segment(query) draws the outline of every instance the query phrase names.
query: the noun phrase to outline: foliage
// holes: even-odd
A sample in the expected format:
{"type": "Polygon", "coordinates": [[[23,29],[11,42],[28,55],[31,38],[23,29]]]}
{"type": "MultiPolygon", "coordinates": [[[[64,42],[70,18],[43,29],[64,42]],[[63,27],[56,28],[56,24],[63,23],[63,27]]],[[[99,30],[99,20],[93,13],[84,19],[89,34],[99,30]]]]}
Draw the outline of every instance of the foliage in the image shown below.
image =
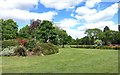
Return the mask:
{"type": "Polygon", "coordinates": [[[57,34],[54,27],[53,26],[52,22],[45,20],[43,20],[43,21],[37,29],[36,28],[35,35],[37,40],[42,40],[43,43],[51,42],[54,43],[54,41],[57,36],[57,34]]]}
{"type": "Polygon", "coordinates": [[[29,28],[33,31],[40,25],[41,21],[42,20],[37,19],[35,22],[35,20],[31,20],[31,24],[30,24],[29,28]]]}
{"type": "Polygon", "coordinates": [[[15,52],[14,50],[15,55],[20,56],[26,56],[27,55],[26,50],[26,48],[25,47],[20,45],[19,47],[18,45],[16,49],[15,47],[15,52]]]}
{"type": "Polygon", "coordinates": [[[34,49],[33,47],[33,51],[35,55],[39,55],[43,52],[42,51],[41,47],[37,44],[35,47],[34,49]]]}
{"type": "Polygon", "coordinates": [[[15,46],[10,46],[6,48],[2,48],[4,49],[0,52],[0,56],[13,56],[14,54],[14,49],[17,47],[15,46]]]}
{"type": "Polygon", "coordinates": [[[31,31],[28,25],[26,25],[26,26],[19,30],[19,38],[29,38],[31,35],[31,31]]]}
{"type": "Polygon", "coordinates": [[[71,37],[67,35],[66,31],[62,29],[58,28],[56,28],[57,33],[58,35],[57,34],[58,38],[58,43],[60,46],[61,44],[64,49],[64,45],[70,43],[71,41],[71,37]]]}
{"type": "Polygon", "coordinates": [[[58,49],[58,47],[57,46],[52,44],[53,43],[38,43],[37,46],[38,44],[41,48],[43,54],[46,55],[54,54],[59,52],[58,49]]]}
{"type": "Polygon", "coordinates": [[[78,38],[79,42],[78,41],[79,45],[94,45],[94,42],[98,39],[102,41],[103,43],[103,45],[116,44],[120,44],[120,32],[118,31],[114,31],[109,29],[109,27],[105,26],[107,27],[105,27],[103,32],[99,29],[94,28],[96,29],[87,29],[85,33],[88,35],[80,39],[79,40],[78,38]]]}
{"type": "Polygon", "coordinates": [[[118,25],[118,29],[120,33],[120,25],[118,25]]]}
{"type": "Polygon", "coordinates": [[[18,41],[20,45],[27,46],[28,41],[23,39],[17,38],[18,41]]]}
{"type": "MultiPolygon", "coordinates": [[[[17,23],[12,20],[13,19],[9,19],[7,20],[3,20],[2,23],[2,39],[4,40],[5,39],[6,40],[11,39],[15,39],[17,37],[18,33],[18,27],[17,23]]],[[[0,20],[0,22],[1,22],[1,21],[0,20]]]]}
{"type": "Polygon", "coordinates": [[[96,39],[99,39],[99,34],[103,31],[97,28],[93,28],[95,29],[87,29],[85,32],[86,35],[87,33],[87,37],[88,35],[90,42],[93,38],[94,42],[96,39]]]}
{"type": "Polygon", "coordinates": [[[102,31],[105,32],[110,30],[108,26],[105,26],[104,30],[102,31]]]}
{"type": "Polygon", "coordinates": [[[5,48],[9,46],[15,46],[19,45],[19,42],[15,39],[11,39],[13,40],[2,40],[2,48],[5,48]]]}
{"type": "Polygon", "coordinates": [[[81,48],[94,49],[111,49],[114,50],[112,49],[116,50],[120,50],[120,46],[101,46],[89,45],[78,45],[76,46],[69,46],[72,48],[81,48]]]}
{"type": "Polygon", "coordinates": [[[36,44],[36,41],[34,39],[30,39],[27,44],[26,47],[29,51],[32,51],[36,44]]]}
{"type": "Polygon", "coordinates": [[[95,39],[95,44],[97,44],[97,46],[103,45],[102,44],[102,40],[97,39],[96,41],[95,39]]]}

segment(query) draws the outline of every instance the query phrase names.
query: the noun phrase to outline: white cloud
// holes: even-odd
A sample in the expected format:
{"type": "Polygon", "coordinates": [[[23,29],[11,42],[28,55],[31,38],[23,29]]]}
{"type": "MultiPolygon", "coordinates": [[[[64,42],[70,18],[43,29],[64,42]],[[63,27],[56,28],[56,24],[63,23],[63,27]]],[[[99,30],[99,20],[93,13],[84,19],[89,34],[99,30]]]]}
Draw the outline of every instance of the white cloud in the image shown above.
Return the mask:
{"type": "Polygon", "coordinates": [[[64,28],[70,28],[76,26],[78,24],[79,24],[77,20],[75,19],[66,18],[62,20],[61,20],[58,25],[59,27],[64,28]]]}
{"type": "Polygon", "coordinates": [[[103,20],[101,21],[108,20],[109,20],[113,18],[114,16],[118,11],[118,4],[116,3],[107,8],[93,15],[89,16],[88,16],[84,19],[88,22],[97,22],[103,20]]]}
{"type": "Polygon", "coordinates": [[[78,7],[76,10],[77,15],[75,15],[75,18],[80,19],[78,20],[83,19],[87,17],[96,13],[98,11],[95,9],[91,9],[87,7],[83,6],[84,7],[78,7]]]}
{"type": "Polygon", "coordinates": [[[97,12],[96,9],[90,9],[86,7],[79,7],[76,9],[76,13],[82,16],[83,15],[91,15],[96,13],[97,12]]]}
{"type": "Polygon", "coordinates": [[[81,38],[85,36],[84,31],[80,31],[75,29],[74,29],[67,28],[63,30],[66,30],[67,34],[69,34],[72,38],[76,39],[77,38],[81,38]]]}
{"type": "Polygon", "coordinates": [[[74,14],[72,12],[71,17],[74,17],[74,14]]]}
{"type": "MultiPolygon", "coordinates": [[[[78,30],[74,29],[71,28],[79,24],[80,24],[76,19],[66,18],[62,20],[58,23],[57,21],[57,26],[65,30],[66,30],[67,34],[71,36],[75,39],[79,37],[80,37],[81,34],[78,30]]],[[[83,36],[83,35],[82,34],[82,36],[83,36]]]]}
{"type": "Polygon", "coordinates": [[[67,8],[71,8],[72,6],[72,8],[82,2],[84,0],[40,0],[41,4],[42,4],[46,7],[49,8],[53,8],[59,10],[66,9],[67,8]]]}
{"type": "Polygon", "coordinates": [[[101,0],[87,0],[85,6],[89,8],[92,8],[97,4],[101,2],[101,0]]]}
{"type": "Polygon", "coordinates": [[[33,6],[38,4],[38,0],[0,0],[0,9],[4,9],[2,10],[7,9],[23,9],[21,10],[25,9],[29,9],[33,7],[33,6]]]}
{"type": "Polygon", "coordinates": [[[42,13],[30,12],[30,9],[38,5],[38,0],[1,0],[0,5],[0,18],[7,19],[11,18],[15,20],[16,21],[24,21],[22,22],[29,21],[31,19],[35,19],[48,20],[52,20],[55,15],[57,15],[57,13],[53,11],[45,12],[42,13]]]}
{"type": "Polygon", "coordinates": [[[99,28],[99,29],[103,30],[105,26],[108,26],[111,30],[115,30],[118,31],[118,26],[112,21],[100,21],[102,22],[91,23],[87,23],[83,26],[78,27],[78,30],[83,31],[85,31],[87,29],[99,28]]]}
{"type": "Polygon", "coordinates": [[[25,21],[23,20],[37,19],[46,20],[50,20],[54,18],[52,17],[58,14],[55,12],[49,11],[51,12],[40,13],[28,12],[30,11],[16,9],[11,9],[13,10],[7,10],[1,11],[0,9],[0,17],[6,19],[11,18],[15,20],[21,20],[25,21]]]}

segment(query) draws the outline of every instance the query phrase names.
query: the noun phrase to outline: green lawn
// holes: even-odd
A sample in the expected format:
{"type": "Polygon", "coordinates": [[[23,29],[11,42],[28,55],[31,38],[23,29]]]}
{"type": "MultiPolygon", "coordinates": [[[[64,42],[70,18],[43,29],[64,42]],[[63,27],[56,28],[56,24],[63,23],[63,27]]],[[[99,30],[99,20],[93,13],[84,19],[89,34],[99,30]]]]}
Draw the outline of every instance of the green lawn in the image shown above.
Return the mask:
{"type": "Polygon", "coordinates": [[[51,55],[45,56],[36,56],[18,57],[2,57],[3,61],[2,62],[2,72],[7,73],[118,73],[118,51],[116,50],[106,50],[90,49],[86,49],[68,48],[62,48],[59,53],[51,55]]]}

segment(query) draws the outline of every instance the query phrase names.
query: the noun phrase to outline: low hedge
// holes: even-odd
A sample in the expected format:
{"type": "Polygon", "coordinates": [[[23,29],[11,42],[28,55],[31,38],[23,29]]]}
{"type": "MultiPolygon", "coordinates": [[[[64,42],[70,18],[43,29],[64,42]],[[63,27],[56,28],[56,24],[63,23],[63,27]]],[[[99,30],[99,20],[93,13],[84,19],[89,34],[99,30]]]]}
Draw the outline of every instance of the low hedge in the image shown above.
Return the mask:
{"type": "Polygon", "coordinates": [[[80,48],[93,49],[111,49],[120,50],[120,46],[100,46],[88,45],[78,45],[74,46],[69,46],[72,48],[80,48]]]}
{"type": "Polygon", "coordinates": [[[2,48],[6,48],[10,46],[15,46],[19,45],[19,42],[16,40],[2,40],[2,48]]]}

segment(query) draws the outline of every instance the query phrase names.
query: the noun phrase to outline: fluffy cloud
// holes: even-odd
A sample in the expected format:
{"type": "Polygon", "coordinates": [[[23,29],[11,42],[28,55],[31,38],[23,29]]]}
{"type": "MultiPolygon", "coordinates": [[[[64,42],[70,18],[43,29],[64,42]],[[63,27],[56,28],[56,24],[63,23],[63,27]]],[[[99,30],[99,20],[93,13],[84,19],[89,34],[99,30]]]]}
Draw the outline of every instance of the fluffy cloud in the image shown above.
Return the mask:
{"type": "MultiPolygon", "coordinates": [[[[71,28],[79,24],[79,22],[75,19],[67,18],[65,19],[64,19],[59,22],[57,22],[57,26],[65,30],[66,30],[67,34],[71,36],[75,39],[81,36],[81,35],[80,31],[76,30],[77,29],[73,29],[71,28]]],[[[82,34],[82,36],[83,36],[83,35],[82,34]]]]}
{"type": "Polygon", "coordinates": [[[96,9],[90,9],[86,7],[79,7],[76,9],[76,13],[82,16],[83,15],[91,15],[96,13],[97,12],[96,9]]]}
{"type": "Polygon", "coordinates": [[[38,0],[0,0],[0,9],[4,9],[2,10],[7,9],[23,9],[21,10],[25,9],[23,10],[28,9],[29,9],[33,7],[33,6],[38,4],[38,0]]]}
{"type": "Polygon", "coordinates": [[[87,0],[85,6],[89,8],[92,8],[97,4],[101,2],[101,0],[87,0]]]}
{"type": "Polygon", "coordinates": [[[116,3],[111,6],[105,9],[104,10],[97,13],[93,15],[87,17],[84,19],[88,22],[97,22],[103,20],[101,21],[108,20],[109,20],[113,18],[114,16],[118,11],[118,3],[116,3]]]}
{"type": "Polygon", "coordinates": [[[72,6],[72,8],[77,5],[84,0],[40,0],[41,4],[43,4],[45,7],[49,8],[53,8],[59,10],[66,9],[67,8],[71,8],[72,6]]]}
{"type": "Polygon", "coordinates": [[[52,11],[41,13],[30,12],[30,9],[33,8],[38,5],[38,0],[1,0],[0,5],[0,18],[6,19],[11,18],[15,20],[16,21],[29,21],[31,19],[35,19],[48,20],[52,20],[55,15],[57,15],[57,13],[53,11],[52,11]]]}
{"type": "Polygon", "coordinates": [[[13,10],[8,10],[0,11],[0,17],[4,18],[5,19],[11,18],[15,20],[21,20],[21,21],[33,19],[38,19],[45,20],[49,20],[53,19],[53,16],[58,14],[55,12],[49,11],[51,12],[40,13],[28,12],[30,11],[16,9],[11,9],[13,10]]]}
{"type": "Polygon", "coordinates": [[[83,31],[85,31],[87,29],[98,28],[102,30],[103,30],[105,26],[108,26],[111,30],[115,30],[118,31],[118,26],[116,25],[115,24],[113,21],[100,21],[102,22],[91,23],[87,23],[83,26],[78,27],[78,30],[83,31]]]}
{"type": "Polygon", "coordinates": [[[78,7],[76,10],[77,16],[76,14],[75,18],[80,19],[88,18],[86,17],[94,14],[98,11],[95,9],[91,9],[85,6],[81,7],[78,7]]]}
{"type": "Polygon", "coordinates": [[[58,25],[59,27],[64,28],[70,28],[76,26],[78,24],[79,24],[77,20],[75,19],[66,18],[62,20],[61,20],[58,25]]]}
{"type": "Polygon", "coordinates": [[[81,31],[74,29],[67,28],[65,29],[68,35],[69,34],[71,37],[72,35],[72,38],[76,39],[77,38],[81,38],[85,36],[84,31],[81,31]]]}

